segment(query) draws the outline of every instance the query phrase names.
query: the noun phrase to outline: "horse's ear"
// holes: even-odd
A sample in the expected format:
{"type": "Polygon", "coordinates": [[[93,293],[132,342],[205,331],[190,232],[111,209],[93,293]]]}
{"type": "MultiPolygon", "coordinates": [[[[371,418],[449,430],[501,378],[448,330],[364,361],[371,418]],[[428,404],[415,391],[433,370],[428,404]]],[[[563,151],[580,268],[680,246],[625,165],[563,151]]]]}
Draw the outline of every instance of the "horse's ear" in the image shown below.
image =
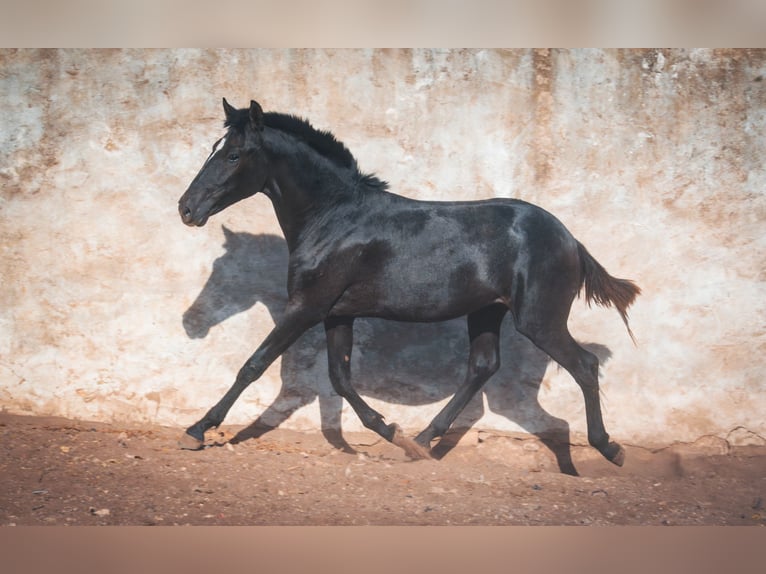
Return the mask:
{"type": "Polygon", "coordinates": [[[234,117],[236,110],[233,106],[230,105],[225,98],[222,99],[223,103],[223,106],[226,117],[227,122],[230,122],[234,117]]]}
{"type": "Polygon", "coordinates": [[[259,131],[263,130],[263,111],[260,105],[255,101],[251,99],[249,114],[251,125],[255,130],[259,131]]]}

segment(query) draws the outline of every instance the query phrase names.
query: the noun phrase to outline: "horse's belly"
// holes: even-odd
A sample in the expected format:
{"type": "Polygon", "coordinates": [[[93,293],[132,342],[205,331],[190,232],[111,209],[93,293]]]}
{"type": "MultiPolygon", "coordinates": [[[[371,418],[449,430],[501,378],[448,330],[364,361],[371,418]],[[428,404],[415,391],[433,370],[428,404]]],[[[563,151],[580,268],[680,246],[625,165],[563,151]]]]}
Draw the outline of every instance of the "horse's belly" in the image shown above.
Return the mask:
{"type": "Polygon", "coordinates": [[[443,265],[438,269],[427,266],[403,265],[396,272],[392,266],[384,273],[376,274],[376,278],[352,286],[346,291],[333,308],[333,315],[371,316],[403,321],[430,322],[446,320],[465,315],[479,308],[506,299],[502,289],[477,273],[474,265],[467,265],[463,268],[446,269],[443,265]]]}

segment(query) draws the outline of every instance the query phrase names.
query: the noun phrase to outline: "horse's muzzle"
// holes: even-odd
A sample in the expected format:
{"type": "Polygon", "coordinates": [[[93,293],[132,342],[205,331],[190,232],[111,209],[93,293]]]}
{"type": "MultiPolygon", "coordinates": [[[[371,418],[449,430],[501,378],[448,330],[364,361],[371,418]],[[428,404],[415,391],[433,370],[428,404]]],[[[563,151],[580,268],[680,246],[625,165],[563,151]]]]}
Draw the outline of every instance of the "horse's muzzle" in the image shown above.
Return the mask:
{"type": "Polygon", "coordinates": [[[184,224],[191,226],[202,226],[207,222],[207,217],[200,219],[195,218],[194,214],[192,210],[186,202],[180,201],[178,208],[179,213],[184,224]]]}
{"type": "Polygon", "coordinates": [[[189,207],[179,204],[179,213],[184,224],[189,225],[193,225],[193,218],[191,210],[189,207]]]}

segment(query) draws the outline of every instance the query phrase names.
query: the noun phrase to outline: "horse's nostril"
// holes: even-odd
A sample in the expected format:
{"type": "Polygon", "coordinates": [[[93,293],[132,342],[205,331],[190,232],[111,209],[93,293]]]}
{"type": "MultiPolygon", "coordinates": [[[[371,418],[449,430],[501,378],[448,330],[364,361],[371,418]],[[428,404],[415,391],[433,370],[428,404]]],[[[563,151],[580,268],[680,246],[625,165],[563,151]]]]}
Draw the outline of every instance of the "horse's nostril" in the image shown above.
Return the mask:
{"type": "Polygon", "coordinates": [[[181,216],[182,220],[186,223],[187,223],[191,220],[192,216],[192,214],[191,210],[188,206],[180,205],[179,206],[179,213],[181,216]]]}

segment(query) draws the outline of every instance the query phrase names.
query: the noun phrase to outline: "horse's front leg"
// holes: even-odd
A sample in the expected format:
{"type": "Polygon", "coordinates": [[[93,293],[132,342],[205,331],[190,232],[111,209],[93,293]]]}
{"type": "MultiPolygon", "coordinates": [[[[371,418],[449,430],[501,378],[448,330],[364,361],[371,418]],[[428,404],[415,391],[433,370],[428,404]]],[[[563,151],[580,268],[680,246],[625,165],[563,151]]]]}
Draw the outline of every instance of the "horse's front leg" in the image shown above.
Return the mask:
{"type": "Polygon", "coordinates": [[[278,357],[296,340],[307,330],[319,322],[315,314],[302,308],[294,309],[288,309],[285,315],[239,371],[234,383],[218,403],[209,410],[203,418],[188,428],[179,441],[179,446],[184,449],[197,450],[203,447],[205,431],[219,426],[234,403],[244,390],[253,382],[258,379],[274,360],[278,357]]]}
{"type": "Polygon", "coordinates": [[[429,450],[424,448],[413,440],[405,436],[399,426],[394,423],[386,424],[382,415],[370,407],[352,387],[350,379],[350,366],[353,341],[353,317],[333,317],[325,320],[327,344],[329,374],[333,388],[342,397],[347,400],[365,426],[404,450],[408,456],[415,459],[430,458],[429,450]]]}

